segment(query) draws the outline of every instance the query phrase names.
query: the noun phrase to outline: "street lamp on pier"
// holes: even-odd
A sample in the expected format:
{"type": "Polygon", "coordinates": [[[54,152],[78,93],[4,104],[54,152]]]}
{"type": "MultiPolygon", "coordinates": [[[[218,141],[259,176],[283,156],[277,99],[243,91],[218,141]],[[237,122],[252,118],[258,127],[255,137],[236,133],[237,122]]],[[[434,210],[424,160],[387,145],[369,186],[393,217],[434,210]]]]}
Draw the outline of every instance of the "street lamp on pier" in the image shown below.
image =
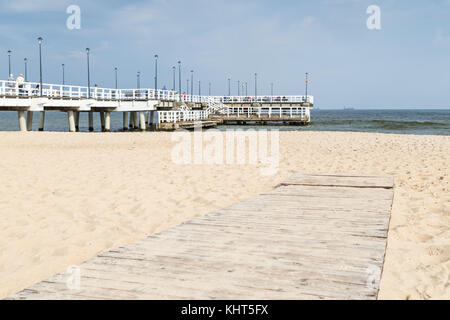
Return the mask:
{"type": "Polygon", "coordinates": [[[62,64],[62,83],[64,87],[65,84],[65,64],[62,64]]]}
{"type": "Polygon", "coordinates": [[[155,54],[155,82],[155,90],[159,89],[158,88],[158,56],[159,55],[155,54]]]}
{"type": "Polygon", "coordinates": [[[172,91],[175,91],[176,81],[176,67],[174,66],[172,67],[173,71],[173,84],[172,91]]]}
{"type": "Polygon", "coordinates": [[[40,96],[42,97],[43,92],[42,85],[43,87],[42,72],[42,45],[43,39],[42,37],[38,37],[39,50],[39,54],[40,72],[40,88],[39,86],[40,92],[40,96]]]}
{"type": "Polygon", "coordinates": [[[115,87],[117,91],[118,88],[118,68],[116,67],[114,68],[115,74],[115,87]]]}
{"type": "Polygon", "coordinates": [[[181,98],[181,90],[182,92],[181,83],[181,61],[178,61],[179,77],[179,94],[181,98]]]}
{"type": "Polygon", "coordinates": [[[7,51],[8,55],[8,66],[9,66],[8,70],[9,74],[8,72],[8,78],[10,77],[11,73],[11,55],[12,51],[10,50],[7,51]]]}
{"type": "Polygon", "coordinates": [[[255,78],[255,103],[257,100],[257,73],[254,74],[255,78]]]}
{"type": "Polygon", "coordinates": [[[194,88],[193,90],[194,86],[194,82],[193,77],[194,72],[195,71],[191,70],[191,95],[194,95],[194,88]]]}
{"type": "Polygon", "coordinates": [[[308,84],[309,80],[308,78],[309,74],[310,73],[306,72],[305,77],[305,102],[308,102],[308,84]]]}
{"type": "Polygon", "coordinates": [[[28,80],[27,73],[27,65],[28,59],[26,58],[24,58],[24,68],[25,82],[29,81],[28,80]]]}
{"type": "Polygon", "coordinates": [[[140,89],[140,74],[141,74],[139,70],[137,73],[137,89],[140,89]]]}
{"type": "Polygon", "coordinates": [[[89,100],[91,96],[90,95],[90,48],[86,48],[87,60],[87,64],[88,80],[88,94],[87,96],[89,100]]]}

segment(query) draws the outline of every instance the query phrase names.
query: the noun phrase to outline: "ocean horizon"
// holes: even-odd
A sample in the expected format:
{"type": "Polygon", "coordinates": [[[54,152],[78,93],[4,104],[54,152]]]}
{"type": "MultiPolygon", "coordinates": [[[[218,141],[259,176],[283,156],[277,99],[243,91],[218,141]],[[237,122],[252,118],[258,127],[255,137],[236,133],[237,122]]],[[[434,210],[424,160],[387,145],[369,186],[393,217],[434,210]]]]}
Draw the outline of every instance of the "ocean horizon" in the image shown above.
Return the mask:
{"type": "MultiPolygon", "coordinates": [[[[312,109],[311,114],[311,124],[303,126],[230,126],[222,125],[217,128],[223,130],[235,128],[236,129],[262,128],[271,129],[276,128],[283,131],[335,131],[368,132],[427,135],[450,135],[450,109],[332,109],[312,109]]],[[[69,131],[66,112],[55,111],[46,111],[45,131],[62,132],[69,131]]],[[[0,111],[0,131],[18,131],[17,113],[12,111],[0,111]]],[[[112,112],[111,117],[111,130],[117,132],[122,131],[122,112],[112,112]]],[[[80,116],[80,132],[88,132],[88,113],[82,112],[80,116]]],[[[35,112],[33,120],[33,131],[37,130],[39,123],[39,113],[35,112]]],[[[94,121],[95,131],[99,131],[100,123],[99,115],[95,112],[94,121]]]]}

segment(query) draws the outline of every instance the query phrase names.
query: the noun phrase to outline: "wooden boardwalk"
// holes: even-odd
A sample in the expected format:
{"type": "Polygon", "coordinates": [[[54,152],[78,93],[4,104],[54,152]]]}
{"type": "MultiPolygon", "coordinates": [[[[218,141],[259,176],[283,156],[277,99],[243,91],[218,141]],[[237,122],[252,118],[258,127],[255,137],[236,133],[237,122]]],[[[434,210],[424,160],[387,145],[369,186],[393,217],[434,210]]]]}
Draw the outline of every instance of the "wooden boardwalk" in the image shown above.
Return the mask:
{"type": "Polygon", "coordinates": [[[14,299],[376,299],[384,260],[393,194],[393,177],[386,176],[313,175],[296,174],[276,189],[218,211],[193,220],[171,229],[126,246],[100,254],[80,265],[80,287],[68,289],[67,283],[69,275],[65,273],[58,274],[10,297],[14,299]]]}

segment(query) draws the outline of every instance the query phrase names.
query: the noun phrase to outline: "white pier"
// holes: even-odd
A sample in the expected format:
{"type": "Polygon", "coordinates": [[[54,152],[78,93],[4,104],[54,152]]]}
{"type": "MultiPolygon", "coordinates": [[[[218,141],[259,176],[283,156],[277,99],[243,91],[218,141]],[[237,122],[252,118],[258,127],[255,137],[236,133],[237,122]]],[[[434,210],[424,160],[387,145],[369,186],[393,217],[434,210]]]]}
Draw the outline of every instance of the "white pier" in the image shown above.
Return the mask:
{"type": "Polygon", "coordinates": [[[45,123],[45,111],[57,110],[67,112],[69,131],[74,132],[78,130],[79,124],[79,112],[89,112],[89,130],[93,131],[93,118],[95,112],[99,113],[103,131],[111,131],[110,121],[111,112],[123,112],[123,130],[138,129],[145,130],[149,128],[171,130],[184,127],[190,128],[193,122],[200,122],[208,126],[213,126],[221,123],[240,124],[250,122],[258,124],[264,124],[268,121],[279,121],[305,124],[310,122],[310,109],[314,104],[313,96],[205,96],[180,94],[176,91],[169,90],[141,89],[116,89],[52,84],[41,84],[34,82],[26,82],[20,87],[16,81],[0,81],[0,111],[18,111],[19,130],[24,131],[31,131],[33,112],[40,112],[40,121],[39,130],[43,132],[45,123]]]}

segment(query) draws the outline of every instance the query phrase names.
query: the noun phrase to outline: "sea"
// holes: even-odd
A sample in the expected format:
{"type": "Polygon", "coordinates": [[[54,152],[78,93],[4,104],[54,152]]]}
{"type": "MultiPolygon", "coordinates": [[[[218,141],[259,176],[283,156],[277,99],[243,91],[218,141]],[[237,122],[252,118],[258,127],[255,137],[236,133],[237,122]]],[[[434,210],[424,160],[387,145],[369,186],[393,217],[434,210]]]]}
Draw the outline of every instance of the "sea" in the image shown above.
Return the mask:
{"type": "MultiPolygon", "coordinates": [[[[371,110],[357,109],[333,110],[329,109],[311,110],[311,124],[306,126],[266,126],[263,128],[277,128],[284,131],[335,131],[368,132],[427,135],[450,135],[450,109],[400,109],[402,110],[388,109],[371,110]]],[[[63,132],[68,130],[67,114],[59,111],[46,111],[45,131],[63,132]]],[[[0,131],[14,131],[18,130],[18,125],[17,112],[9,111],[0,111],[0,131]]],[[[111,129],[118,132],[122,130],[122,113],[111,113],[111,129]]],[[[81,113],[80,118],[80,132],[88,132],[88,117],[87,113],[81,113]]],[[[37,130],[39,125],[39,112],[35,112],[33,120],[33,130],[37,130]]],[[[97,112],[94,118],[94,127],[97,132],[100,127],[100,120],[97,112]]],[[[250,126],[219,126],[219,129],[237,128],[248,129],[250,126]]]]}

